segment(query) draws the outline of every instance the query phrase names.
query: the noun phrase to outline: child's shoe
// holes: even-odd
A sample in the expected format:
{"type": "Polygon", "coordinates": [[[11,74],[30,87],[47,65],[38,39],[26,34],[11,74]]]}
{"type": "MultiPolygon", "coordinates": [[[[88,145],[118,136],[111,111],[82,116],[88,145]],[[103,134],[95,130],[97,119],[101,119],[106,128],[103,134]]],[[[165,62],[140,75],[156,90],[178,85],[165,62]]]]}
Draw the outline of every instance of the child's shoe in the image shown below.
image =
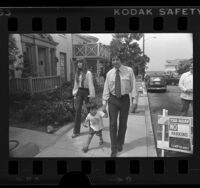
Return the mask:
{"type": "Polygon", "coordinates": [[[88,147],[84,147],[83,149],[82,147],[82,150],[85,154],[88,150],[88,147]]]}

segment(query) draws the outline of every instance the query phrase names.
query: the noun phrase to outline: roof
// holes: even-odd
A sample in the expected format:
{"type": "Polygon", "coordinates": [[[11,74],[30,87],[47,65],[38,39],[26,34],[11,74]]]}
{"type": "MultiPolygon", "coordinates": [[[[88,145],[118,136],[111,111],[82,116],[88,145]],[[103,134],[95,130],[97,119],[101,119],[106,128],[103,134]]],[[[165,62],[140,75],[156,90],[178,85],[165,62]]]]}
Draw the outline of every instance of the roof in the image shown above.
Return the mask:
{"type": "Polygon", "coordinates": [[[180,63],[185,62],[191,63],[192,61],[193,63],[193,58],[185,60],[180,61],[182,62],[180,63]]]}
{"type": "Polygon", "coordinates": [[[24,36],[37,39],[43,41],[50,43],[54,45],[58,45],[58,43],[54,41],[53,37],[49,34],[21,34],[24,36]]]}
{"type": "Polygon", "coordinates": [[[89,35],[81,35],[89,39],[89,40],[92,39],[90,40],[95,40],[97,42],[99,39],[96,37],[89,35]]]}
{"type": "Polygon", "coordinates": [[[96,42],[100,39],[97,38],[89,35],[85,35],[77,34],[75,35],[89,42],[91,42],[91,40],[96,40],[96,42]]]}
{"type": "Polygon", "coordinates": [[[167,60],[166,63],[167,63],[166,66],[171,65],[169,66],[174,66],[172,65],[176,66],[177,65],[182,61],[187,60],[185,59],[176,59],[172,60],[167,60]]]}

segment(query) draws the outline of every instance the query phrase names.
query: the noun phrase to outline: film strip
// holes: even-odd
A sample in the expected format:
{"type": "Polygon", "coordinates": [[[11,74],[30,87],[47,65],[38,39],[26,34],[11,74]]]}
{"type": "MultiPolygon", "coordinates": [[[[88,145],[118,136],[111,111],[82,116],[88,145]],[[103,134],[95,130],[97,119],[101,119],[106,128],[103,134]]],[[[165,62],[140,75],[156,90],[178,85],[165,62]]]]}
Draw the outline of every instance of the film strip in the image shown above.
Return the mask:
{"type": "MultiPolygon", "coordinates": [[[[194,82],[195,91],[194,94],[195,101],[194,106],[194,148],[192,156],[180,157],[167,157],[163,158],[155,157],[119,157],[115,158],[105,157],[91,157],[86,158],[82,157],[47,157],[43,158],[25,157],[15,158],[9,157],[9,145],[8,141],[9,135],[9,126],[8,121],[9,117],[3,117],[1,133],[1,153],[0,184],[56,184],[67,185],[69,182],[74,184],[81,183],[88,185],[121,184],[129,185],[132,184],[199,184],[200,168],[200,147],[198,136],[200,132],[198,110],[199,105],[198,82],[198,78],[200,54],[199,52],[200,46],[200,7],[98,7],[76,8],[69,8],[0,8],[0,25],[4,27],[0,27],[0,52],[1,62],[2,87],[6,85],[8,76],[6,71],[8,68],[8,38],[9,34],[29,34],[34,33],[38,34],[49,33],[147,33],[189,33],[193,34],[193,56],[195,77],[194,82]]],[[[8,88],[3,91],[2,101],[9,96],[8,88]]],[[[4,108],[8,106],[6,102],[4,108]]]]}

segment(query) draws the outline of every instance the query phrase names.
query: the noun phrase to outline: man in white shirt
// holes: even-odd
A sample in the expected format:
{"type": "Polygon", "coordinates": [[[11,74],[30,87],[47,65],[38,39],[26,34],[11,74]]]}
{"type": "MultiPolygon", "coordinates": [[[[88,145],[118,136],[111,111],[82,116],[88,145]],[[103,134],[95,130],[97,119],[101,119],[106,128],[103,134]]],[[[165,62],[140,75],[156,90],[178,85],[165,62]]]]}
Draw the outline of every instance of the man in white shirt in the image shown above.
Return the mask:
{"type": "Polygon", "coordinates": [[[179,82],[179,86],[181,90],[181,94],[180,96],[182,101],[182,105],[181,114],[183,116],[187,116],[189,108],[190,103],[193,109],[193,62],[190,66],[190,70],[187,72],[182,74],[180,79],[179,82]]]}
{"type": "Polygon", "coordinates": [[[130,102],[132,103],[132,109],[133,107],[134,109],[137,104],[137,98],[136,83],[135,76],[131,67],[125,66],[121,64],[120,56],[116,56],[112,58],[112,63],[114,67],[107,73],[106,78],[104,85],[103,95],[102,100],[103,98],[103,105],[102,110],[106,112],[106,107],[108,103],[110,126],[111,151],[111,157],[116,157],[117,153],[118,152],[122,151],[125,138],[125,135],[127,127],[127,123],[130,105],[130,102]],[[119,128],[117,125],[118,113],[119,115],[119,128]],[[129,95],[129,93],[132,97],[131,102],[130,100],[129,95]]]}

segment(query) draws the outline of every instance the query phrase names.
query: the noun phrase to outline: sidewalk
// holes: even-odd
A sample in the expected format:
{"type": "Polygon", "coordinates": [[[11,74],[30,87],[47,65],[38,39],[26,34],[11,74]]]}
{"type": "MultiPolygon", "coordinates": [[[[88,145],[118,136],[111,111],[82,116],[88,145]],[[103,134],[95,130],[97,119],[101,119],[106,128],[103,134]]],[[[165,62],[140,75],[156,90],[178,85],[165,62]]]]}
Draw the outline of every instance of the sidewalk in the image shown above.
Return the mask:
{"type": "MultiPolygon", "coordinates": [[[[152,128],[149,107],[148,98],[144,88],[140,93],[138,103],[138,107],[135,114],[129,114],[126,134],[124,147],[122,152],[118,153],[117,157],[156,157],[156,150],[155,146],[153,133],[152,128]]],[[[87,138],[88,134],[88,128],[81,126],[81,135],[78,137],[72,139],[72,129],[71,129],[57,140],[54,144],[46,148],[41,152],[34,157],[110,157],[111,149],[110,143],[109,126],[109,118],[104,118],[104,129],[103,133],[104,143],[102,146],[99,146],[99,138],[96,136],[94,136],[90,145],[88,153],[83,153],[81,150],[87,138]]]]}
{"type": "Polygon", "coordinates": [[[16,140],[19,142],[19,146],[15,149],[10,152],[10,155],[13,157],[32,157],[34,156],[45,149],[47,147],[50,145],[52,145],[56,140],[57,136],[54,135],[32,130],[20,128],[13,127],[9,127],[9,140],[16,140]]]}

